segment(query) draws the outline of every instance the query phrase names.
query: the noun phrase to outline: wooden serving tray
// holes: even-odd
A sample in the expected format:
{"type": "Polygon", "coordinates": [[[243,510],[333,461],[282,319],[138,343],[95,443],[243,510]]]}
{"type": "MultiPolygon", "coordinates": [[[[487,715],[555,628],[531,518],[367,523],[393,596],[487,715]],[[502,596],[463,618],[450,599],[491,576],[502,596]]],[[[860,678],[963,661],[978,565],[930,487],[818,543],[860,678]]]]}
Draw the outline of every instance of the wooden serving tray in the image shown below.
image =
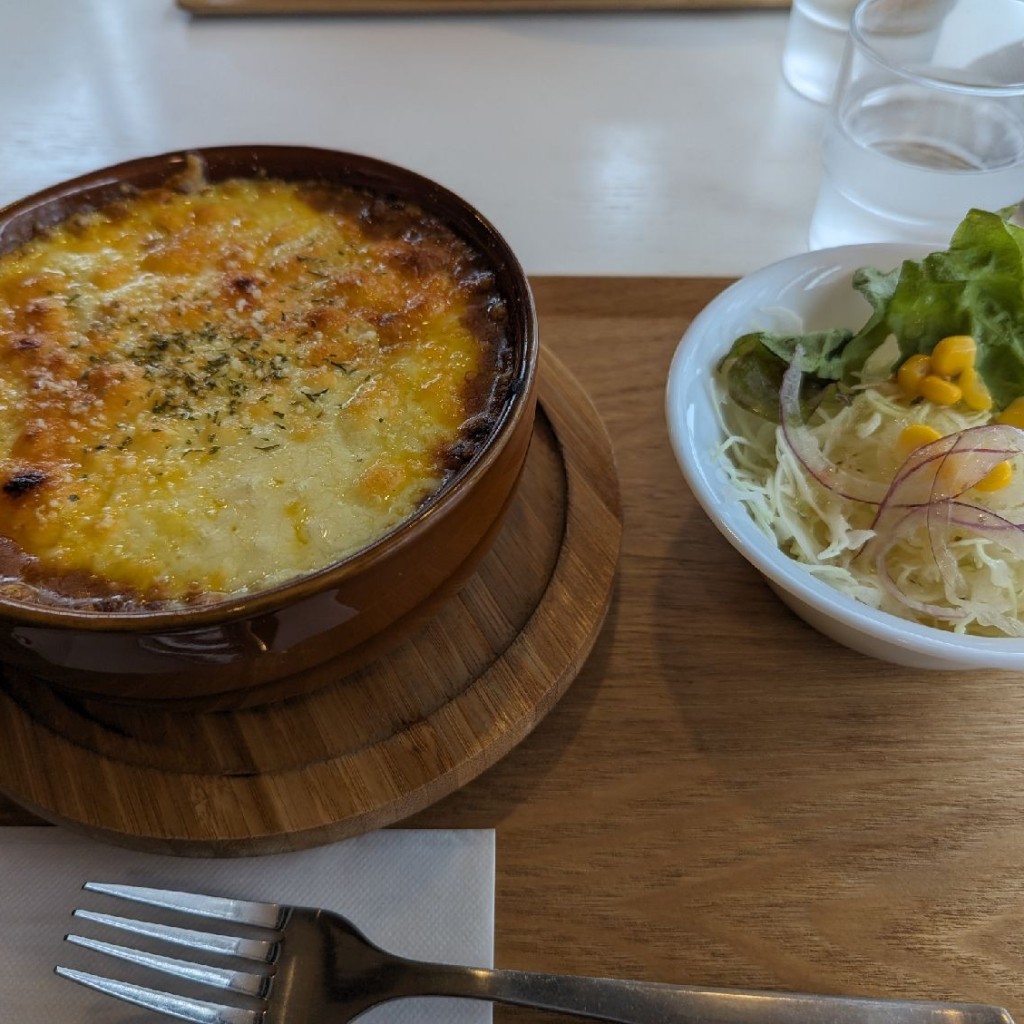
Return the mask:
{"type": "Polygon", "coordinates": [[[222,16],[293,14],[406,14],[551,12],[586,11],[621,12],[647,10],[716,10],[766,8],[788,8],[791,0],[177,0],[179,7],[195,15],[222,16]]]}
{"type": "Polygon", "coordinates": [[[105,840],[146,850],[204,856],[279,852],[336,840],[394,823],[463,786],[520,742],[563,694],[592,648],[609,606],[622,529],[619,489],[610,440],[587,395],[559,361],[543,353],[537,423],[522,480],[498,540],[470,581],[412,640],[367,667],[307,696],[242,711],[198,713],[153,710],[70,696],[11,669],[0,675],[0,789],[29,811],[105,840]]]}
{"type": "MultiPolygon", "coordinates": [[[[402,827],[497,829],[495,962],[520,969],[641,978],[671,983],[995,1003],[1024,1023],[1024,842],[1024,679],[1011,672],[930,672],[877,662],[833,643],[791,612],[702,512],[680,473],[665,430],[665,379],[686,325],[731,282],[731,278],[531,276],[543,341],[582,383],[614,439],[626,527],[611,608],[586,665],[532,733],[478,778],[402,822],[402,827]]],[[[550,1013],[496,1007],[495,1024],[555,1024],[550,1013]]],[[[0,797],[0,833],[40,821],[0,797]]],[[[40,879],[51,865],[41,857],[40,879]]]]}

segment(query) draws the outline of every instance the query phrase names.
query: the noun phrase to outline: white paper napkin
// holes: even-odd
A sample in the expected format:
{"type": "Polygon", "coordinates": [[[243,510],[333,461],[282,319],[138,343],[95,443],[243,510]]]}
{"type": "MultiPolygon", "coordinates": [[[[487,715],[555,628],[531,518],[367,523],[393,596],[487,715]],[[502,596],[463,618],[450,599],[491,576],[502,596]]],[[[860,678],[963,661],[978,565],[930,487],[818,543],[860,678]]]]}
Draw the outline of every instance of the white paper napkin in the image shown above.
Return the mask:
{"type": "MultiPolygon", "coordinates": [[[[97,971],[97,955],[63,942],[63,935],[74,929],[70,912],[80,905],[111,912],[110,902],[80,890],[83,881],[94,880],[199,890],[241,898],[326,907],[346,914],[377,944],[408,957],[485,967],[493,965],[494,881],[494,832],[489,830],[386,830],[307,851],[255,858],[195,859],[139,853],[101,844],[54,827],[11,827],[0,830],[0,1018],[20,1024],[134,1024],[165,1019],[89,991],[52,973],[56,963],[101,973],[116,970],[116,961],[97,971]]],[[[430,998],[394,1002],[375,1007],[359,1020],[368,1024],[485,1024],[492,1019],[490,1003],[430,998]]],[[[133,913],[130,903],[115,911],[133,913]]]]}

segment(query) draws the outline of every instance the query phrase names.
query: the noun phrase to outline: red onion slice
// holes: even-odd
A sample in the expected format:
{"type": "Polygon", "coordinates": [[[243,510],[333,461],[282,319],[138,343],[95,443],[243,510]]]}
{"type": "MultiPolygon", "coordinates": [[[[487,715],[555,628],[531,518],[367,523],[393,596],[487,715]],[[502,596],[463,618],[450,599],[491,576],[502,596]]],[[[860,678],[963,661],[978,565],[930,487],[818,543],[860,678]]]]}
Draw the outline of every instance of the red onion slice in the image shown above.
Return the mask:
{"type": "MultiPolygon", "coordinates": [[[[926,527],[932,556],[950,594],[963,598],[966,594],[966,583],[948,543],[953,528],[979,532],[972,524],[954,517],[955,500],[980,481],[999,463],[1024,452],[1024,431],[997,423],[964,429],[925,445],[911,453],[896,474],[884,499],[878,507],[872,527],[876,536],[867,542],[863,554],[877,563],[877,551],[881,546],[887,551],[893,548],[889,541],[896,520],[903,524],[907,510],[922,509],[923,517],[917,525],[926,527]]],[[[981,530],[987,537],[992,530],[981,530]]]]}
{"type": "Polygon", "coordinates": [[[913,451],[896,473],[880,505],[876,518],[880,519],[890,507],[911,507],[939,502],[957,497],[982,480],[998,464],[1024,452],[1024,431],[1004,424],[987,424],[968,428],[940,438],[913,451]]]}
{"type": "MultiPolygon", "coordinates": [[[[901,519],[892,525],[873,550],[874,567],[880,584],[889,594],[910,610],[942,620],[952,621],[969,617],[969,609],[960,604],[942,605],[922,601],[907,593],[891,575],[886,560],[889,553],[899,542],[927,525],[926,520],[934,510],[932,506],[919,505],[903,511],[901,519]]],[[[1024,526],[1014,523],[990,509],[969,503],[953,500],[942,503],[948,511],[947,525],[949,529],[972,534],[997,543],[1016,558],[1024,560],[1024,526]]],[[[1001,620],[1003,631],[1015,635],[1024,635],[1024,623],[1010,621],[999,609],[991,609],[987,618],[993,621],[1001,620]]],[[[944,581],[949,582],[945,575],[943,562],[938,562],[944,581]]],[[[954,561],[945,539],[939,541],[954,561]]],[[[960,593],[959,600],[969,603],[969,597],[960,593]]]]}
{"type": "Polygon", "coordinates": [[[887,556],[904,538],[913,534],[923,527],[929,511],[927,507],[918,507],[904,512],[903,518],[891,528],[885,536],[872,543],[871,555],[876,576],[880,585],[889,595],[909,610],[941,620],[953,621],[966,618],[968,613],[963,608],[921,601],[906,591],[892,576],[887,561],[887,556]]]}
{"type": "Polygon", "coordinates": [[[824,455],[812,433],[805,425],[800,404],[800,387],[803,374],[799,367],[802,353],[798,346],[792,361],[784,374],[780,391],[780,415],[783,439],[795,457],[818,483],[830,491],[850,500],[876,505],[883,501],[888,491],[887,485],[850,473],[835,464],[824,455]]]}

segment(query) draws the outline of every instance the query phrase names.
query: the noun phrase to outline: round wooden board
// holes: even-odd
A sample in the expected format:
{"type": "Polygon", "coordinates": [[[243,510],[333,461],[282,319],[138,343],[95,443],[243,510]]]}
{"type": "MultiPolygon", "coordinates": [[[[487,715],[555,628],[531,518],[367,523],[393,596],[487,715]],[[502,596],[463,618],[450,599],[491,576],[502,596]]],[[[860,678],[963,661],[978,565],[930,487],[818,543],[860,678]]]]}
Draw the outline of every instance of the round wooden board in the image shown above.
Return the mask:
{"type": "Polygon", "coordinates": [[[194,712],[151,710],[71,696],[9,669],[0,674],[0,790],[39,816],[114,843],[151,851],[196,856],[233,856],[280,852],[334,841],[397,822],[458,789],[497,761],[526,736],[566,690],[593,646],[610,602],[623,528],[618,483],[610,438],[585,392],[560,362],[545,351],[542,355],[537,423],[521,483],[494,546],[462,590],[408,641],[365,668],[302,697],[238,711],[194,712]]]}

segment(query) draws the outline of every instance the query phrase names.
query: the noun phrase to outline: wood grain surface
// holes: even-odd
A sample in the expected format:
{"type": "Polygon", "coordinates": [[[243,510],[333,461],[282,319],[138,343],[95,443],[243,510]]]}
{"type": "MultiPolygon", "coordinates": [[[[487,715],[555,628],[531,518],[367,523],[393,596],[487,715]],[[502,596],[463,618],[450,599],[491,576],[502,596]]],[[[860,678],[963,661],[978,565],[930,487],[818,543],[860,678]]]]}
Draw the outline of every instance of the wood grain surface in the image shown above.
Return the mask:
{"type": "Polygon", "coordinates": [[[657,10],[714,10],[788,8],[791,0],[177,0],[179,7],[193,14],[201,16],[232,16],[322,14],[413,14],[489,13],[602,12],[657,10]]]}
{"type": "MultiPolygon", "coordinates": [[[[661,405],[670,357],[686,324],[727,281],[546,278],[534,280],[543,338],[587,388],[615,441],[626,526],[616,597],[595,650],[567,693],[524,742],[473,782],[402,824],[412,827],[483,827],[497,830],[496,962],[502,966],[695,983],[843,993],[966,999],[999,1003],[1024,1020],[1024,680],[1010,674],[931,674],[878,663],[828,641],[791,614],[706,520],[680,478],[666,438],[661,405]]],[[[498,1008],[494,1018],[502,1024],[552,1024],[561,1017],[498,1008]]],[[[11,824],[30,819],[9,806],[1,818],[11,824]]]]}

